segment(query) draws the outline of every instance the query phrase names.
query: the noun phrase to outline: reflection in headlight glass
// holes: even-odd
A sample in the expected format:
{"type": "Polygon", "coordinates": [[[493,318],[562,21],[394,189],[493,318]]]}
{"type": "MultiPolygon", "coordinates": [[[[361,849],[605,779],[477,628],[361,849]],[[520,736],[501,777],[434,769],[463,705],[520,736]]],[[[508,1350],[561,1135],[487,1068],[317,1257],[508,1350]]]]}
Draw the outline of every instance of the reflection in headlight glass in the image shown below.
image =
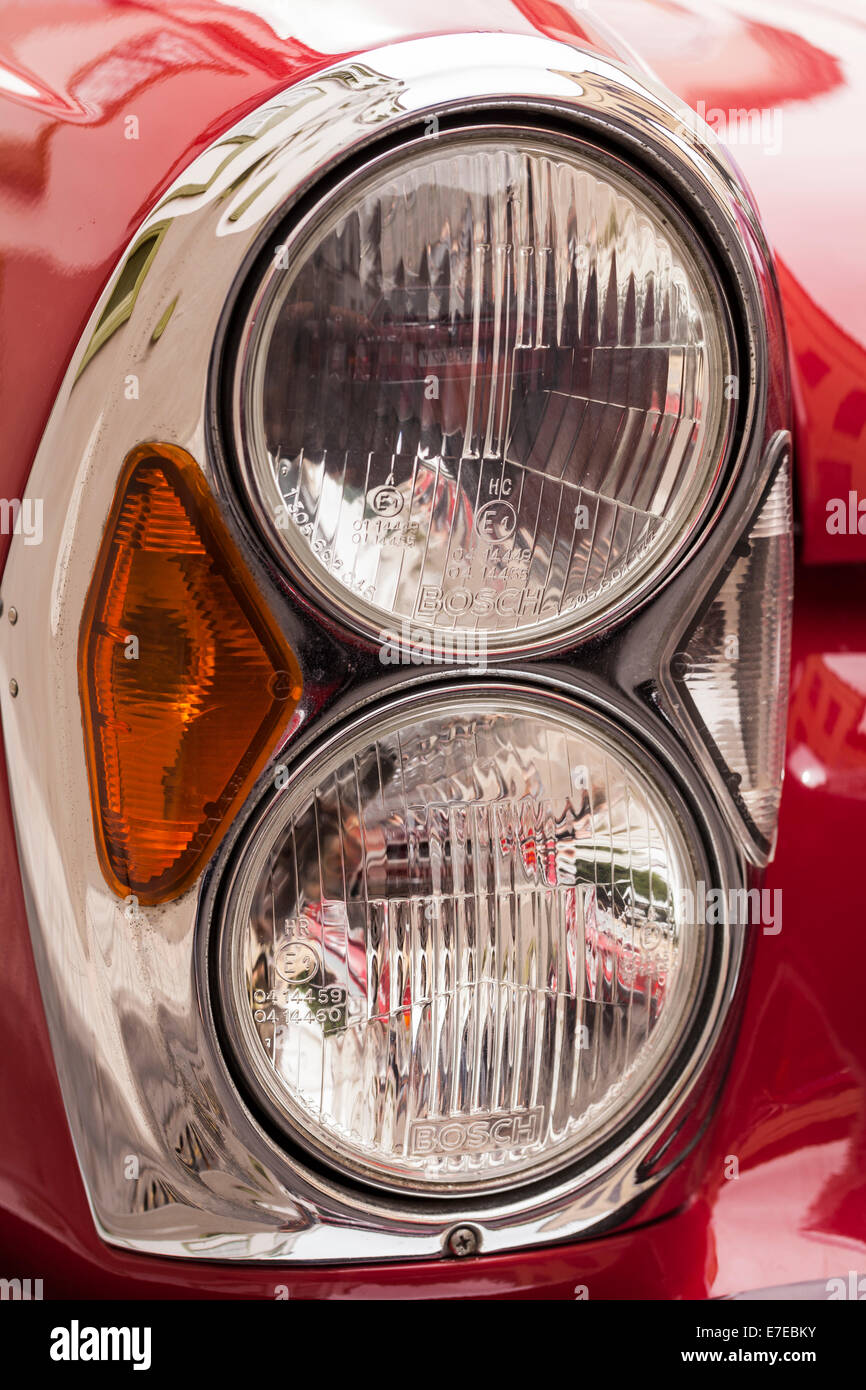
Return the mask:
{"type": "Polygon", "coordinates": [[[640,183],[593,157],[580,146],[504,133],[445,137],[354,182],[293,242],[271,274],[252,328],[243,388],[244,452],[267,521],[299,570],[370,628],[404,624],[422,633],[483,634],[488,646],[501,647],[572,629],[631,590],[681,544],[708,503],[735,404],[725,383],[732,368],[718,301],[707,266],[640,183]]]}
{"type": "Polygon", "coordinates": [[[698,995],[706,953],[705,929],[684,918],[681,906],[697,888],[685,831],[649,775],[618,740],[540,699],[480,695],[432,698],[411,713],[383,714],[374,732],[351,736],[285,789],[246,854],[226,915],[227,1002],[243,1045],[241,1058],[295,1136],[350,1172],[421,1190],[508,1183],[579,1156],[617,1129],[647,1095],[681,1038],[698,995]]]}

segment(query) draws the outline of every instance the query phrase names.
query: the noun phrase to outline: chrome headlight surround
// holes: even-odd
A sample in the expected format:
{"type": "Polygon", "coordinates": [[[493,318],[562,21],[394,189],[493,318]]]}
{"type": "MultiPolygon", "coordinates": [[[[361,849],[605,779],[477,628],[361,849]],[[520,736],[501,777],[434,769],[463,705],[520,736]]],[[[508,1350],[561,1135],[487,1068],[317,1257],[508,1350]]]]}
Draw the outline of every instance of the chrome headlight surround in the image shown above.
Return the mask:
{"type": "MultiPolygon", "coordinates": [[[[332,67],[298,84],[219,139],[180,177],[146,220],[101,298],[73,358],[34,464],[27,495],[50,498],[42,547],[27,550],[16,536],[4,577],[4,602],[18,608],[20,621],[0,634],[4,731],[32,937],[63,1095],[94,1219],[104,1239],[127,1248],[194,1258],[344,1260],[435,1255],[458,1212],[430,1216],[371,1202],[288,1157],[256,1122],[231,1081],[212,1026],[204,944],[221,874],[244,827],[242,816],[202,879],[180,899],[153,910],[116,900],[102,877],[93,840],[77,693],[76,650],[81,614],[123,459],[142,439],[167,438],[197,458],[251,569],[312,679],[284,741],[294,761],[342,718],[425,678],[370,681],[369,665],[354,683],[339,644],[297,614],[303,603],[250,531],[225,459],[217,451],[211,373],[222,346],[234,291],[242,284],[277,219],[342,163],[386,136],[398,140],[431,113],[442,118],[510,109],[526,120],[562,120],[654,173],[691,213],[724,268],[742,331],[740,410],[735,450],[698,559],[703,568],[717,567],[755,509],[787,423],[781,327],[768,256],[753,206],[709,136],[689,127],[669,95],[613,63],[539,37],[473,34],[402,43],[332,67]],[[341,694],[328,705],[322,676],[335,674],[341,694]],[[56,657],[52,682],[45,682],[45,649],[56,657]],[[133,1182],[124,1165],[131,1154],[141,1170],[133,1182]]],[[[695,1140],[680,1124],[704,1093],[734,999],[743,953],[741,934],[731,930],[712,1017],[705,1016],[693,1073],[639,1139],[633,1134],[597,1168],[518,1202],[504,1196],[494,1208],[461,1213],[482,1229],[483,1249],[515,1248],[603,1229],[627,1214],[695,1140]]],[[[517,668],[511,675],[586,702],[648,747],[682,789],[706,845],[711,882],[739,887],[745,880],[744,853],[758,861],[733,799],[714,798],[689,761],[690,737],[666,708],[658,679],[665,659],[637,625],[620,631],[603,680],[577,652],[569,666],[517,668]]],[[[692,568],[685,554],[662,594],[666,609],[685,613],[692,568]]],[[[271,778],[266,773],[247,805],[254,805],[271,778]]]]}

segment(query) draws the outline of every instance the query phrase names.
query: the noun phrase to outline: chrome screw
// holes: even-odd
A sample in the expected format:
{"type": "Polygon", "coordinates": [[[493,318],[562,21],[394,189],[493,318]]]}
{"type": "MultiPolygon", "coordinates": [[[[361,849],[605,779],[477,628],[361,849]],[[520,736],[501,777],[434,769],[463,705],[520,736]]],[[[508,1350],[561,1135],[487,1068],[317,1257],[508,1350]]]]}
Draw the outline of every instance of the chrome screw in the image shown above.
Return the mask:
{"type": "Polygon", "coordinates": [[[19,687],[16,678],[11,678],[9,684],[9,690],[13,698],[18,695],[19,687]]]}
{"type": "Polygon", "coordinates": [[[10,624],[14,625],[17,621],[18,617],[17,610],[14,606],[9,609],[8,613],[8,617],[10,624]]]}
{"type": "Polygon", "coordinates": [[[446,1244],[448,1252],[458,1258],[474,1255],[478,1252],[480,1241],[477,1231],[468,1226],[456,1226],[448,1235],[446,1244]]]}

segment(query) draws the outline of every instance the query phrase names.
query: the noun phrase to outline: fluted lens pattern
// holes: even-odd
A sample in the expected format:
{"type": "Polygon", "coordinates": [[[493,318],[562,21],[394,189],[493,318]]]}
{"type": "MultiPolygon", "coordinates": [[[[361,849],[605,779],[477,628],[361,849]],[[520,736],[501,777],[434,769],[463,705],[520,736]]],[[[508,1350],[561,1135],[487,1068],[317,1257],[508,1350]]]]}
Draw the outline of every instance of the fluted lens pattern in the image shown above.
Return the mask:
{"type": "Polygon", "coordinates": [[[479,695],[473,698],[432,697],[422,710],[381,717],[375,735],[351,736],[278,799],[236,882],[226,918],[229,997],[249,1070],[302,1142],[363,1177],[436,1191],[513,1182],[574,1159],[626,1120],[667,1061],[695,1005],[706,950],[705,929],[683,915],[695,897],[695,874],[682,829],[645,772],[620,743],[536,697],[479,695]]]}
{"type": "Polygon", "coordinates": [[[783,468],[778,474],[727,577],[696,625],[676,669],[703,735],[717,758],[736,776],[738,796],[756,829],[770,844],[774,843],[781,797],[789,679],[794,565],[790,474],[783,468]]]}
{"type": "Polygon", "coordinates": [[[252,321],[244,391],[244,455],[267,520],[295,563],[325,594],[380,631],[403,623],[422,634],[481,633],[487,645],[501,648],[572,628],[635,588],[679,546],[702,513],[717,475],[736,395],[725,382],[733,369],[708,268],[640,185],[573,145],[504,135],[432,139],[424,153],[402,158],[354,185],[278,256],[252,321]]]}

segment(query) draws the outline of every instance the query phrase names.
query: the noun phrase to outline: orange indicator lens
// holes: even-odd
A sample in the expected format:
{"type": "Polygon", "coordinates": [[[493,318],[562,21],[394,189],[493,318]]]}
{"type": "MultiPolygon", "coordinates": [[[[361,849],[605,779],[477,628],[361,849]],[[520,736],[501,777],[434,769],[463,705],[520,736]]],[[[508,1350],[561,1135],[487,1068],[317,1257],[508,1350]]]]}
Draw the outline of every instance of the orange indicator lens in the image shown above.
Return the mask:
{"type": "Polygon", "coordinates": [[[301,676],[297,661],[271,620],[193,459],[181,449],[162,443],[136,447],[126,461],[85,605],[79,644],[79,680],[95,831],[102,869],[114,892],[151,905],[177,896],[192,884],[245,799],[301,696],[301,676]]]}

